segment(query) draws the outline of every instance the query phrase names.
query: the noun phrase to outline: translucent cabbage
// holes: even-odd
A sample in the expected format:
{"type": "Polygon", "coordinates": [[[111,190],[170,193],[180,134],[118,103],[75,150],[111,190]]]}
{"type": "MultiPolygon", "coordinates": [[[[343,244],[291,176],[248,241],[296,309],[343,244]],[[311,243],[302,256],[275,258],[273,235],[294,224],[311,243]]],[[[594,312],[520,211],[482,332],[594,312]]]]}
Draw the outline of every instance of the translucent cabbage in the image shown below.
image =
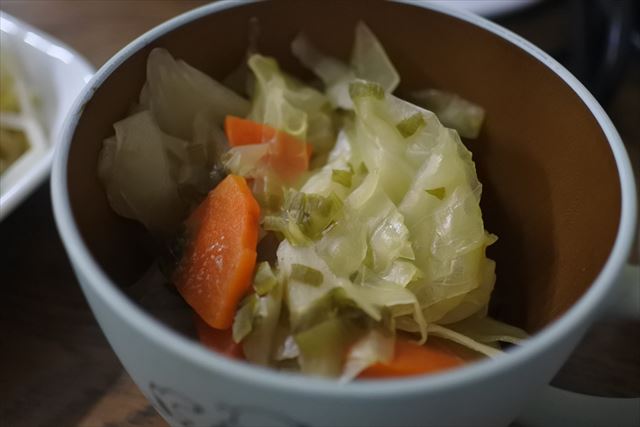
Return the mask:
{"type": "Polygon", "coordinates": [[[233,326],[233,339],[237,342],[242,342],[243,352],[248,361],[261,365],[268,365],[276,359],[276,332],[280,318],[283,289],[281,282],[272,271],[268,263],[264,262],[259,265],[254,278],[254,285],[256,292],[245,298],[235,316],[233,326]]]}
{"type": "Polygon", "coordinates": [[[263,226],[267,230],[280,232],[286,237],[288,241],[295,245],[307,244],[321,236],[322,232],[334,222],[341,212],[342,204],[339,198],[333,193],[326,197],[318,194],[309,194],[292,190],[288,190],[285,195],[284,203],[280,216],[267,216],[264,220],[263,226]]]}
{"type": "Polygon", "coordinates": [[[99,175],[106,189],[111,206],[120,215],[139,221],[155,234],[169,234],[175,231],[187,212],[198,204],[207,192],[221,180],[225,173],[220,157],[227,151],[226,139],[221,126],[225,115],[246,115],[249,111],[249,102],[200,71],[180,60],[176,60],[164,49],[156,48],[150,52],[147,63],[147,80],[141,91],[139,101],[129,117],[115,124],[115,136],[105,140],[99,161],[99,175]]]}
{"type": "Polygon", "coordinates": [[[341,374],[344,361],[343,355],[347,347],[352,340],[353,333],[347,320],[339,317],[332,316],[326,320],[306,330],[295,335],[295,341],[300,352],[299,360],[301,371],[306,374],[316,376],[335,377],[341,374]]]}
{"type": "Polygon", "coordinates": [[[367,25],[361,21],[356,24],[354,44],[351,57],[351,65],[355,73],[358,78],[380,84],[388,93],[393,92],[400,82],[400,78],[384,49],[382,45],[367,25]]]}
{"type": "Polygon", "coordinates": [[[455,94],[444,91],[433,89],[428,89],[412,93],[411,99],[416,103],[434,112],[445,126],[455,129],[462,136],[468,138],[477,138],[480,132],[485,116],[485,112],[483,108],[455,94]]]}
{"type": "Polygon", "coordinates": [[[268,262],[264,261],[266,262],[262,262],[257,266],[253,284],[255,292],[260,296],[264,296],[271,292],[276,285],[277,285],[278,281],[270,266],[268,262]]]}
{"type": "Polygon", "coordinates": [[[179,191],[179,182],[182,171],[170,157],[175,154],[184,155],[186,143],[162,132],[148,111],[143,111],[114,124],[115,136],[105,140],[99,157],[98,172],[104,186],[111,206],[119,215],[140,221],[152,232],[166,234],[174,230],[183,218],[188,206],[181,197],[179,191]]]}
{"type": "Polygon", "coordinates": [[[264,157],[268,154],[269,148],[269,144],[252,144],[234,147],[225,153],[222,159],[224,165],[231,173],[249,178],[256,178],[265,173],[263,162],[264,157]]]}
{"type": "Polygon", "coordinates": [[[340,306],[334,297],[340,294],[340,302],[351,304],[375,322],[381,322],[383,310],[390,315],[395,328],[420,334],[417,340],[424,341],[429,330],[475,350],[493,354],[491,348],[471,340],[460,339],[456,333],[431,328],[435,322],[444,324],[457,322],[481,311],[487,305],[495,280],[494,263],[485,257],[485,248],[496,239],[485,231],[479,205],[481,189],[471,157],[456,133],[443,126],[432,113],[381,92],[369,82],[355,81],[350,91],[354,104],[355,118],[345,125],[345,130],[325,166],[309,177],[301,190],[321,194],[341,195],[344,204],[341,215],[331,227],[302,247],[291,237],[282,243],[278,251],[278,263],[287,282],[287,303],[292,327],[300,329],[322,321],[323,315],[340,306]],[[293,264],[320,272],[323,280],[313,285],[295,279],[292,269],[293,264]],[[335,180],[335,170],[348,171],[351,181],[346,186],[343,179],[335,180]],[[352,164],[363,164],[362,173],[358,176],[352,164]]]}
{"type": "Polygon", "coordinates": [[[232,115],[244,117],[249,112],[250,106],[249,102],[215,80],[181,60],[175,60],[169,52],[160,48],[155,48],[150,52],[147,63],[147,75],[146,92],[141,95],[140,104],[151,111],[163,131],[173,136],[187,140],[192,140],[194,122],[198,114],[204,114],[215,123],[222,124],[225,115],[232,115]]]}
{"type": "Polygon", "coordinates": [[[503,353],[500,350],[485,344],[478,342],[467,336],[450,329],[441,326],[436,324],[430,324],[428,330],[431,335],[447,339],[489,357],[495,357],[503,353]]]}
{"type": "Polygon", "coordinates": [[[515,344],[520,344],[522,340],[526,339],[528,336],[522,329],[512,326],[486,316],[476,317],[469,317],[456,323],[454,323],[446,326],[456,332],[464,335],[478,342],[488,344],[501,342],[515,344]]]}
{"type": "Polygon", "coordinates": [[[388,363],[393,357],[395,336],[386,331],[373,328],[351,346],[346,358],[340,379],[343,383],[355,379],[363,370],[372,365],[378,363],[388,363]]]}
{"type": "Polygon", "coordinates": [[[253,329],[253,324],[256,311],[256,306],[258,299],[257,294],[251,294],[242,302],[238,310],[237,310],[232,328],[232,334],[233,340],[237,343],[241,342],[253,329]]]}
{"type": "Polygon", "coordinates": [[[248,361],[262,365],[269,365],[274,359],[277,348],[275,346],[275,334],[280,317],[281,311],[283,292],[283,286],[278,282],[266,295],[257,297],[251,332],[247,336],[242,342],[244,355],[248,361]]]}
{"type": "Polygon", "coordinates": [[[324,83],[327,95],[334,106],[349,110],[354,108],[349,92],[349,86],[355,79],[361,79],[379,84],[382,89],[390,93],[394,91],[400,82],[399,75],[391,62],[382,45],[367,25],[359,21],[355,29],[355,36],[349,65],[335,58],[326,55],[317,50],[303,34],[299,34],[292,43],[292,52],[305,66],[313,71],[324,83]]]}
{"type": "Polygon", "coordinates": [[[328,99],[325,95],[309,86],[301,83],[292,77],[282,72],[274,59],[256,54],[250,57],[248,63],[256,78],[253,100],[249,118],[258,122],[268,124],[274,128],[288,133],[311,144],[315,154],[324,154],[334,146],[336,135],[333,122],[333,113],[328,99]]]}
{"type": "Polygon", "coordinates": [[[291,46],[293,54],[308,68],[310,69],[321,79],[325,86],[326,94],[334,106],[348,109],[353,107],[348,92],[348,84],[356,78],[355,72],[348,65],[337,59],[326,55],[317,50],[306,37],[304,34],[299,34],[293,41],[291,46]]]}

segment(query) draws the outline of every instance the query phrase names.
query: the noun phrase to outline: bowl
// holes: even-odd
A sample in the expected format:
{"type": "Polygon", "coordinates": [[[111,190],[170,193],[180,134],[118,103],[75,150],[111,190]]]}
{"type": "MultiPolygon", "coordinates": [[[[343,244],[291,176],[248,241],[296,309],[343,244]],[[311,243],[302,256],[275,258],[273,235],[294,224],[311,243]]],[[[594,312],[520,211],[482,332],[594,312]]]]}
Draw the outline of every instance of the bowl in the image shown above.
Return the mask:
{"type": "Polygon", "coordinates": [[[130,44],[103,66],[75,105],[57,152],[52,179],[52,194],[57,225],[85,295],[115,352],[147,398],[171,425],[421,425],[505,425],[516,418],[528,401],[549,382],[613,293],[614,281],[629,254],[635,218],[635,189],[628,157],[612,123],[587,90],[557,62],[523,39],[475,15],[418,2],[312,1],[282,1],[266,2],[219,2],[191,11],[157,27],[130,44]],[[204,349],[189,336],[175,331],[127,297],[126,290],[141,277],[154,258],[153,244],[141,226],[117,216],[109,206],[95,169],[102,141],[113,133],[113,123],[125,117],[144,83],[147,54],[155,47],[165,47],[175,56],[219,79],[231,72],[246,54],[249,21],[256,16],[261,24],[260,52],[276,57],[285,69],[304,78],[309,76],[290,54],[289,43],[302,29],[321,50],[346,58],[356,21],[364,20],[381,40],[403,79],[398,93],[426,87],[445,88],[485,107],[488,119],[479,138],[467,144],[474,157],[483,187],[482,207],[487,228],[501,237],[488,254],[497,261],[497,280],[492,315],[527,329],[534,337],[497,359],[481,361],[448,373],[400,380],[355,382],[341,385],[333,381],[276,372],[227,359],[204,349]]]}
{"type": "Polygon", "coordinates": [[[12,55],[12,63],[35,99],[23,99],[23,103],[32,109],[34,114],[27,118],[24,114],[15,118],[16,128],[25,131],[29,137],[30,149],[24,154],[2,175],[0,189],[0,221],[4,218],[44,180],[50,171],[54,147],[58,140],[62,124],[75,98],[96,71],[83,57],[61,42],[31,26],[4,12],[0,12],[0,38],[3,54],[12,55]]]}

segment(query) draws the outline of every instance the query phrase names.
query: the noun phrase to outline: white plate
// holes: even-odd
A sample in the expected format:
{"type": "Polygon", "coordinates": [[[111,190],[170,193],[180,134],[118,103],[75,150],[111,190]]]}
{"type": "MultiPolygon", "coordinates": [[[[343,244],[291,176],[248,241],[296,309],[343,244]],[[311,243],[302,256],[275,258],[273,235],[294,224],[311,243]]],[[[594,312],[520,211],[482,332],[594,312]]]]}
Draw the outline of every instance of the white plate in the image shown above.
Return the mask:
{"type": "MultiPolygon", "coordinates": [[[[13,117],[6,112],[3,121],[14,121],[16,126],[23,129],[29,138],[30,148],[0,176],[0,221],[4,218],[40,184],[50,171],[53,150],[66,115],[74,100],[84,85],[89,82],[96,70],[82,56],[54,38],[44,33],[4,12],[0,12],[0,44],[2,48],[2,55],[9,55],[13,58],[8,62],[16,73],[20,73],[28,91],[38,100],[32,105],[29,101],[19,116],[13,117]],[[32,108],[32,115],[28,109],[32,108]]],[[[23,87],[16,83],[18,97],[29,98],[23,87]]]]}

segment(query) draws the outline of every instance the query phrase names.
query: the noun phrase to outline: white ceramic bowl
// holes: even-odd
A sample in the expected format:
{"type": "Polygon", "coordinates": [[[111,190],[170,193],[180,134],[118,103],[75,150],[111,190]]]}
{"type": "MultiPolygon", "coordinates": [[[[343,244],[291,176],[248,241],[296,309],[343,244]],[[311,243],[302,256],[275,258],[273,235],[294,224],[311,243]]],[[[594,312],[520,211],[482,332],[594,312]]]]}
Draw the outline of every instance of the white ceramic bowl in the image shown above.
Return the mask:
{"type": "Polygon", "coordinates": [[[548,55],[513,33],[474,15],[430,6],[424,2],[383,2],[363,0],[282,1],[268,2],[230,1],[211,4],[184,14],[148,32],[122,50],[103,67],[75,105],[53,165],[52,194],[57,225],[87,300],[118,357],[150,402],[173,426],[266,425],[293,426],[344,426],[505,425],[514,420],[551,379],[614,294],[617,279],[629,253],[635,228],[636,194],[630,163],[619,135],[601,107],[578,80],[548,55]],[[357,19],[364,19],[378,34],[408,86],[435,82],[464,96],[470,92],[488,110],[488,118],[484,133],[472,146],[488,205],[484,215],[489,228],[499,234],[498,285],[527,291],[523,307],[511,298],[509,306],[521,309],[534,336],[523,345],[498,358],[439,375],[384,381],[359,381],[341,385],[333,381],[284,373],[234,361],[213,353],[144,310],[123,292],[145,266],[142,228],[115,216],[109,207],[95,169],[102,141],[113,133],[113,123],[126,115],[145,81],[146,57],[157,45],[218,78],[231,71],[245,54],[247,21],[258,15],[263,31],[260,48],[279,58],[287,69],[296,69],[288,49],[292,37],[301,29],[336,55],[346,45],[357,19]]]}
{"type": "Polygon", "coordinates": [[[19,116],[15,122],[26,131],[30,144],[30,149],[19,158],[0,178],[0,221],[6,216],[44,180],[50,170],[54,147],[59,138],[63,122],[74,100],[81,90],[94,74],[95,70],[83,57],[61,42],[29,25],[4,12],[0,12],[0,41],[3,53],[12,56],[11,62],[34,97],[36,102],[26,101],[27,108],[31,107],[35,120],[23,120],[19,116]]]}

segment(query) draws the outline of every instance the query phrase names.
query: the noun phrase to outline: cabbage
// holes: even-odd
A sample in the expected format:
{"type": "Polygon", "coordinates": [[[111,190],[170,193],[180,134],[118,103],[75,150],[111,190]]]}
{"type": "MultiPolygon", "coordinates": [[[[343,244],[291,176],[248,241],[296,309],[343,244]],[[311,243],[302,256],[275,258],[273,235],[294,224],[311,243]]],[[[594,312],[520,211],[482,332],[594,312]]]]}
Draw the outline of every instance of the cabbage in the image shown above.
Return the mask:
{"type": "Polygon", "coordinates": [[[241,342],[252,330],[255,315],[257,310],[256,309],[258,298],[256,294],[251,294],[241,302],[240,306],[235,315],[232,327],[232,338],[237,343],[241,342]]]}
{"type": "Polygon", "coordinates": [[[159,48],[155,48],[150,52],[147,63],[147,77],[146,90],[141,95],[140,104],[151,111],[163,131],[173,136],[187,140],[191,140],[193,136],[193,124],[198,114],[206,114],[208,118],[221,125],[226,115],[246,116],[250,107],[249,102],[210,77],[181,60],[175,60],[167,50],[159,48]]]}
{"type": "Polygon", "coordinates": [[[270,266],[268,262],[264,261],[266,262],[262,262],[257,266],[254,278],[253,285],[255,292],[260,296],[265,296],[274,289],[278,282],[278,281],[270,266]]]}
{"type": "Polygon", "coordinates": [[[299,360],[301,371],[307,375],[334,377],[341,374],[344,360],[343,354],[353,338],[352,328],[348,321],[340,317],[332,316],[326,320],[302,332],[296,334],[294,338],[300,353],[299,360]]]}
{"type": "Polygon", "coordinates": [[[352,380],[368,367],[377,363],[386,363],[392,360],[394,353],[394,336],[385,331],[377,329],[372,329],[352,345],[347,355],[340,379],[343,383],[352,380]]]}
{"type": "Polygon", "coordinates": [[[246,115],[250,107],[248,102],[205,74],[180,60],[176,60],[164,49],[156,48],[150,52],[147,63],[147,80],[141,91],[138,103],[129,117],[115,124],[115,136],[104,141],[99,161],[99,173],[112,208],[121,215],[142,222],[152,233],[165,235],[175,231],[187,212],[198,204],[207,192],[223,178],[225,171],[221,161],[222,154],[227,150],[226,140],[221,125],[226,114],[246,115]]]}
{"type": "Polygon", "coordinates": [[[250,178],[256,178],[266,173],[263,162],[263,158],[268,154],[269,148],[269,144],[252,144],[234,147],[229,150],[223,155],[222,159],[224,166],[228,169],[230,173],[250,178]]]}
{"type": "Polygon", "coordinates": [[[280,216],[266,216],[263,225],[266,230],[281,232],[293,245],[307,244],[320,236],[325,229],[331,225],[341,212],[342,203],[333,193],[327,197],[315,194],[308,194],[289,189],[285,194],[285,199],[280,216]]]}
{"type": "Polygon", "coordinates": [[[242,341],[244,355],[248,361],[262,365],[269,365],[274,359],[274,354],[277,349],[275,346],[275,333],[280,318],[283,292],[283,286],[278,282],[266,295],[257,297],[251,333],[242,341]]]}
{"type": "Polygon", "coordinates": [[[351,65],[355,73],[358,78],[380,84],[387,92],[393,92],[400,82],[399,76],[384,49],[382,45],[367,25],[360,21],[356,24],[354,44],[351,57],[351,65]]]}
{"type": "MultiPolygon", "coordinates": [[[[282,72],[274,59],[255,54],[248,59],[248,65],[255,77],[255,89],[249,119],[272,127],[313,145],[313,156],[322,160],[335,143],[334,119],[328,99],[320,92],[299,82],[282,72]]],[[[233,147],[224,155],[223,164],[232,173],[253,178],[252,190],[266,215],[278,210],[284,198],[284,188],[295,187],[295,182],[279,177],[266,161],[272,149],[271,141],[265,141],[261,144],[233,147]]],[[[300,156],[307,156],[307,147],[303,144],[299,144],[300,156]]]]}
{"type": "Polygon", "coordinates": [[[194,139],[189,142],[164,133],[148,110],[143,110],[113,125],[116,135],[104,141],[99,160],[99,175],[105,187],[110,204],[118,214],[139,221],[155,234],[166,234],[175,231],[189,209],[193,209],[210,189],[222,178],[223,172],[216,160],[224,149],[224,140],[215,126],[196,115],[194,125],[194,139]]]}
{"type": "Polygon", "coordinates": [[[348,92],[348,86],[350,82],[356,78],[354,71],[347,65],[339,60],[323,54],[314,47],[304,34],[300,33],[294,40],[291,46],[293,54],[308,68],[312,70],[324,83],[327,95],[331,101],[333,106],[348,109],[353,107],[348,92]]]}
{"type": "Polygon", "coordinates": [[[280,317],[283,288],[280,281],[273,272],[268,263],[264,262],[259,265],[254,278],[254,286],[257,292],[247,296],[236,313],[233,325],[233,339],[237,342],[242,342],[243,353],[248,361],[261,365],[268,365],[275,359],[276,355],[275,337],[280,317]]]}
{"type": "Polygon", "coordinates": [[[256,54],[250,57],[248,63],[255,76],[256,82],[249,119],[269,125],[274,128],[288,133],[313,145],[314,154],[323,154],[331,149],[335,141],[335,134],[331,107],[328,99],[325,95],[309,86],[303,84],[282,72],[274,59],[256,54]]]}
{"type": "Polygon", "coordinates": [[[521,329],[504,323],[486,316],[478,317],[473,316],[446,326],[451,330],[466,336],[478,342],[486,344],[501,342],[515,344],[519,344],[529,336],[521,329]]]}
{"type": "Polygon", "coordinates": [[[390,93],[394,91],[400,82],[398,74],[381,44],[367,25],[361,22],[356,25],[354,43],[351,54],[350,64],[348,65],[335,58],[323,54],[313,46],[304,34],[299,34],[292,43],[292,52],[305,66],[313,71],[324,83],[327,95],[334,106],[349,110],[354,108],[349,91],[349,86],[355,79],[361,79],[379,84],[382,89],[390,93]]]}
{"type": "Polygon", "coordinates": [[[174,154],[183,155],[186,143],[162,132],[147,110],[115,123],[115,136],[105,140],[99,157],[98,172],[104,186],[111,206],[119,215],[140,221],[153,233],[166,234],[173,232],[186,213],[187,205],[180,196],[178,181],[181,177],[181,171],[170,158],[174,154]]]}
{"type": "MultiPolygon", "coordinates": [[[[350,89],[356,115],[345,123],[345,128],[326,165],[311,175],[301,189],[307,197],[324,197],[328,194],[342,200],[342,214],[316,228],[312,239],[288,233],[278,249],[278,263],[287,282],[286,302],[290,315],[289,321],[293,330],[304,331],[326,320],[326,316],[344,306],[355,307],[370,321],[381,323],[386,312],[397,329],[419,334],[418,341],[425,342],[428,331],[487,354],[495,354],[496,350],[435,324],[455,323],[474,315],[483,314],[495,282],[494,262],[486,258],[485,250],[496,238],[485,231],[479,204],[481,189],[470,154],[461,142],[457,133],[443,126],[434,114],[384,93],[380,86],[369,82],[355,81],[350,89]],[[300,278],[310,274],[318,279],[312,281],[300,278]]],[[[347,377],[362,368],[361,357],[351,363],[347,377]]],[[[307,214],[299,217],[296,221],[312,217],[307,214]]]]}
{"type": "Polygon", "coordinates": [[[434,112],[445,126],[455,129],[462,136],[468,138],[477,138],[480,132],[485,116],[485,112],[483,108],[455,94],[444,91],[433,89],[428,89],[412,93],[411,97],[416,103],[434,112]]]}
{"type": "Polygon", "coordinates": [[[467,336],[436,324],[430,324],[428,330],[431,335],[447,339],[489,357],[495,357],[503,353],[501,351],[490,346],[479,342],[467,336]]]}

